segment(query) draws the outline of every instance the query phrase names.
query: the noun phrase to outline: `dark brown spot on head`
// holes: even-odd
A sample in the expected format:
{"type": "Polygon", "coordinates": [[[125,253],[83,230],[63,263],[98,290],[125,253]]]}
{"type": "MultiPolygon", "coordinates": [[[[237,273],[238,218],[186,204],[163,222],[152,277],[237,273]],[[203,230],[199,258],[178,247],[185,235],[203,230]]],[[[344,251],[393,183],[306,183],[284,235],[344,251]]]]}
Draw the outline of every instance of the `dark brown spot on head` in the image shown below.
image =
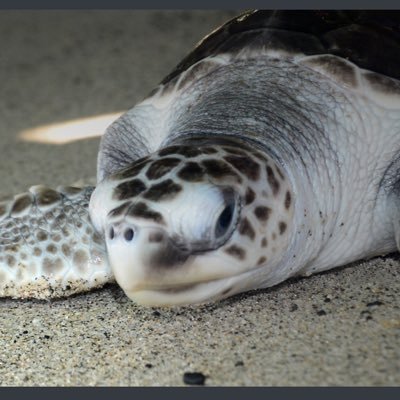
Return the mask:
{"type": "Polygon", "coordinates": [[[206,169],[206,173],[210,176],[214,178],[219,179],[226,177],[234,177],[240,183],[242,180],[238,174],[226,163],[222,161],[214,159],[208,159],[202,161],[202,166],[206,169]]]}
{"type": "Polygon", "coordinates": [[[54,259],[45,258],[43,261],[43,270],[44,274],[49,275],[51,274],[60,272],[63,268],[63,263],[61,259],[60,258],[54,259]]]}
{"type": "Polygon", "coordinates": [[[279,221],[279,231],[280,235],[281,235],[285,232],[287,228],[287,224],[285,222],[281,221],[280,223],[279,221]]]}
{"type": "Polygon", "coordinates": [[[33,249],[33,251],[34,255],[38,257],[41,256],[42,252],[40,248],[36,247],[33,249]]]}
{"type": "Polygon", "coordinates": [[[164,156],[173,154],[177,154],[177,152],[180,148],[180,146],[176,146],[176,145],[174,146],[169,146],[162,149],[158,152],[159,157],[160,156],[164,156]]]}
{"type": "Polygon", "coordinates": [[[214,148],[210,147],[201,147],[200,149],[203,154],[214,154],[218,152],[219,151],[214,148]]]}
{"type": "Polygon", "coordinates": [[[286,209],[289,209],[291,204],[291,195],[289,191],[287,191],[285,196],[285,200],[284,204],[286,209]]]}
{"type": "Polygon", "coordinates": [[[149,157],[147,156],[137,160],[133,163],[115,174],[112,178],[116,180],[128,178],[132,178],[139,174],[143,169],[149,161],[149,157]]]}
{"type": "Polygon", "coordinates": [[[129,208],[127,214],[133,217],[141,218],[145,219],[149,219],[161,224],[164,223],[163,218],[161,214],[150,209],[145,203],[141,202],[133,204],[129,208]]]}
{"type": "MultiPolygon", "coordinates": [[[[163,245],[160,246],[158,251],[154,252],[151,257],[150,261],[150,265],[155,268],[172,268],[184,264],[190,256],[190,252],[186,249],[177,247],[175,243],[170,240],[164,241],[163,245]]],[[[183,287],[171,289],[181,291],[183,287]]]]}
{"type": "Polygon", "coordinates": [[[263,256],[259,258],[257,262],[257,266],[258,265],[264,264],[267,260],[268,259],[264,256],[263,256]]]}
{"type": "Polygon", "coordinates": [[[150,243],[158,243],[162,242],[163,238],[164,237],[162,233],[158,232],[154,232],[150,234],[148,239],[150,243]]]}
{"type": "Polygon", "coordinates": [[[194,181],[199,181],[203,178],[204,174],[204,170],[203,169],[198,163],[193,162],[189,162],[185,164],[185,166],[178,172],[177,176],[181,179],[187,181],[196,182],[194,181]]]}
{"type": "Polygon", "coordinates": [[[46,251],[52,254],[55,254],[57,251],[57,247],[53,244],[49,244],[46,249],[46,251]]]}
{"type": "Polygon", "coordinates": [[[267,239],[268,238],[264,237],[261,242],[261,246],[263,247],[267,247],[268,243],[267,239]]]}
{"type": "Polygon", "coordinates": [[[240,259],[238,260],[243,260],[245,257],[246,253],[244,249],[236,245],[231,245],[231,246],[225,249],[225,252],[233,257],[240,259]]]}
{"type": "Polygon", "coordinates": [[[46,206],[54,204],[60,201],[62,197],[61,194],[54,190],[48,188],[44,190],[41,190],[36,196],[36,202],[39,207],[42,206],[46,206]]]}
{"type": "Polygon", "coordinates": [[[132,198],[138,195],[146,189],[146,186],[141,180],[137,179],[133,179],[133,180],[120,183],[114,190],[113,195],[113,199],[120,200],[124,200],[132,198]]]}
{"type": "Polygon", "coordinates": [[[268,165],[266,169],[267,173],[267,178],[272,190],[272,191],[275,196],[278,192],[280,188],[280,184],[275,175],[271,167],[269,166],[268,165]]]}
{"type": "Polygon", "coordinates": [[[254,213],[258,219],[264,222],[267,221],[272,211],[269,207],[261,206],[257,206],[254,211],[254,213]]]}
{"type": "Polygon", "coordinates": [[[247,155],[242,149],[233,147],[234,146],[224,146],[223,149],[225,152],[231,154],[241,156],[247,155]]]}
{"type": "Polygon", "coordinates": [[[181,160],[177,158],[163,158],[153,162],[148,169],[146,173],[146,176],[150,179],[158,179],[165,175],[165,174],[169,172],[181,162],[181,160]]]}
{"type": "Polygon", "coordinates": [[[254,201],[255,197],[255,193],[249,186],[246,191],[245,198],[245,203],[246,205],[250,204],[254,201]]]}
{"type": "Polygon", "coordinates": [[[255,234],[255,232],[248,219],[244,217],[239,226],[239,232],[241,235],[245,235],[249,237],[252,240],[254,240],[255,234]]]}
{"type": "Polygon", "coordinates": [[[27,209],[31,206],[32,202],[32,198],[30,194],[24,194],[26,195],[22,195],[17,199],[14,202],[11,209],[11,214],[17,214],[27,209]]]}
{"type": "Polygon", "coordinates": [[[177,153],[188,158],[196,157],[201,154],[202,154],[202,152],[200,148],[192,146],[182,146],[178,149],[177,153]]]}
{"type": "Polygon", "coordinates": [[[150,187],[143,195],[144,198],[154,201],[161,201],[174,198],[182,189],[180,185],[174,182],[170,178],[164,181],[156,184],[150,187]]]}
{"type": "Polygon", "coordinates": [[[42,231],[38,231],[40,232],[37,232],[36,237],[38,241],[43,241],[47,240],[48,236],[46,232],[42,231]]]}
{"type": "Polygon", "coordinates": [[[129,207],[131,204],[132,203],[128,201],[110,211],[108,214],[109,217],[118,217],[124,215],[127,211],[129,207]]]}
{"type": "Polygon", "coordinates": [[[258,180],[260,175],[260,165],[249,157],[230,155],[223,158],[233,166],[239,171],[247,176],[250,180],[258,180]]]}

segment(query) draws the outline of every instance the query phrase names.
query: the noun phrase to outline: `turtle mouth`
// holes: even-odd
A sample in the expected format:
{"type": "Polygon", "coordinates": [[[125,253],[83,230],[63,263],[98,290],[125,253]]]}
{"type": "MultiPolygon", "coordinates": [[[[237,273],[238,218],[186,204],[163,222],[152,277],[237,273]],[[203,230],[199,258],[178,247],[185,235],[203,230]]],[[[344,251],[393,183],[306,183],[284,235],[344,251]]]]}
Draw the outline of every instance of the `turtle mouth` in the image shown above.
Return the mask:
{"type": "MultiPolygon", "coordinates": [[[[156,291],[162,293],[169,294],[174,295],[172,294],[177,294],[191,290],[195,288],[202,283],[197,283],[193,284],[189,284],[159,288],[148,288],[143,290],[152,291],[156,291]]],[[[206,282],[201,282],[204,283],[208,283],[206,282]]]]}
{"type": "Polygon", "coordinates": [[[180,306],[195,304],[202,304],[210,302],[222,297],[222,295],[216,295],[215,290],[211,290],[210,286],[214,286],[227,278],[223,279],[198,283],[161,287],[153,287],[149,286],[138,289],[131,292],[125,292],[129,298],[139,304],[146,306],[157,306],[161,307],[180,306]]]}
{"type": "MultiPolygon", "coordinates": [[[[249,285],[246,278],[257,273],[262,267],[258,267],[253,269],[234,275],[221,278],[199,281],[191,283],[184,283],[172,285],[151,285],[146,284],[136,286],[130,290],[123,289],[127,296],[132,300],[144,306],[160,306],[162,307],[206,304],[215,301],[220,300],[249,289],[249,285]]],[[[251,282],[251,278],[249,282],[252,288],[251,282]]]]}

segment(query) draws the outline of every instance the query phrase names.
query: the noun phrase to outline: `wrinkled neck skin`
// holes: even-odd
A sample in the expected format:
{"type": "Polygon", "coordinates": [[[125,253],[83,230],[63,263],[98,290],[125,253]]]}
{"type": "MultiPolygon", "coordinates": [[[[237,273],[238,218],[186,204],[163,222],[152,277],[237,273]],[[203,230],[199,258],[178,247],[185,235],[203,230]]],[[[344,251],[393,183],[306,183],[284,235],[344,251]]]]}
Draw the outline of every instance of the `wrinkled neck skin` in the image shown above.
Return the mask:
{"type": "MultiPolygon", "coordinates": [[[[313,273],[351,262],[358,259],[394,251],[393,231],[389,222],[380,214],[379,191],[374,183],[392,155],[385,154],[371,166],[366,155],[379,145],[374,136],[384,113],[388,124],[395,123],[395,117],[363,98],[339,86],[331,80],[305,67],[289,62],[265,57],[252,60],[240,60],[224,65],[188,86],[177,96],[164,95],[161,99],[151,98],[138,105],[109,129],[102,142],[102,153],[99,159],[99,175],[101,179],[121,168],[124,163],[112,149],[122,143],[127,144],[131,135],[135,132],[134,145],[125,145],[124,152],[131,155],[131,160],[145,155],[138,150],[138,136],[142,151],[152,154],[157,148],[189,142],[191,136],[210,138],[212,142],[216,136],[227,137],[237,135],[250,146],[265,152],[272,161],[278,165],[290,187],[294,209],[292,219],[288,226],[288,243],[273,268],[252,268],[237,277],[237,285],[241,284],[241,291],[258,287],[272,286],[292,276],[313,273]],[[152,115],[151,122],[145,115],[152,115]],[[134,123],[140,120],[140,126],[134,123]]],[[[380,141],[385,129],[379,126],[380,141]]],[[[396,140],[388,135],[384,140],[396,140]]]]}
{"type": "MultiPolygon", "coordinates": [[[[207,89],[203,91],[202,82],[198,82],[192,89],[198,96],[189,112],[180,115],[176,121],[176,127],[166,142],[174,142],[179,135],[200,132],[211,135],[236,133],[245,135],[249,143],[266,151],[273,160],[280,166],[290,182],[295,200],[295,209],[289,247],[282,257],[280,268],[283,275],[308,274],[348,263],[357,259],[395,251],[392,226],[381,211],[382,203],[378,183],[391,157],[399,151],[392,123],[399,125],[399,120],[396,110],[392,112],[382,109],[367,99],[341,87],[331,80],[303,66],[282,61],[257,59],[252,62],[239,61],[214,72],[214,81],[203,79],[207,89]],[[368,154],[376,152],[382,147],[381,156],[372,163],[368,154]],[[393,153],[388,154],[382,141],[393,142],[393,153]],[[380,125],[386,119],[387,126],[380,125]]],[[[192,95],[189,90],[176,105],[185,104],[192,95]]]]}

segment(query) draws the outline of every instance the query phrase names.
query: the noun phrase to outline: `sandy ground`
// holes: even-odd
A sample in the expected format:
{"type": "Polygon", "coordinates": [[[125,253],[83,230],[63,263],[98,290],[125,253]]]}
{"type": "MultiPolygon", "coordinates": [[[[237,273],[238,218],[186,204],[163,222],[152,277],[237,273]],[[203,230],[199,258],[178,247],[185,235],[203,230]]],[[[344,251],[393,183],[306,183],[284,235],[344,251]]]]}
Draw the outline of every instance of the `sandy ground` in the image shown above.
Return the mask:
{"type": "MultiPolygon", "coordinates": [[[[183,385],[184,372],[200,372],[206,376],[206,385],[400,385],[400,357],[399,262],[396,256],[378,259],[304,279],[287,282],[275,288],[246,294],[206,307],[168,310],[142,308],[129,301],[116,285],[92,293],[52,302],[0,300],[0,385],[183,385]]],[[[129,11],[91,12],[25,11],[0,13],[0,150],[1,195],[20,192],[36,182],[51,185],[65,184],[94,176],[98,139],[85,140],[60,146],[21,142],[18,138],[19,132],[33,127],[127,109],[149,92],[205,33],[233,14],[229,12],[138,12],[129,11]]]]}

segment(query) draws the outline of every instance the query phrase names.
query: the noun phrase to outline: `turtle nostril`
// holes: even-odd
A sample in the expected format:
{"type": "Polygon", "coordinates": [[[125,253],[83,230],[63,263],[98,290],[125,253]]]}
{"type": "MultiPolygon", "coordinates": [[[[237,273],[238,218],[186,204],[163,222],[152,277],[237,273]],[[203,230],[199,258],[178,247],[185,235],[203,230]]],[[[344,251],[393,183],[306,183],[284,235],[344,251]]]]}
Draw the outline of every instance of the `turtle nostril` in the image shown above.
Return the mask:
{"type": "Polygon", "coordinates": [[[124,233],[124,237],[126,241],[130,241],[132,240],[134,236],[134,232],[132,228],[127,228],[129,229],[126,229],[124,233]]]}
{"type": "Polygon", "coordinates": [[[111,240],[114,239],[115,235],[115,232],[113,227],[111,227],[109,231],[109,236],[111,240]]]}

